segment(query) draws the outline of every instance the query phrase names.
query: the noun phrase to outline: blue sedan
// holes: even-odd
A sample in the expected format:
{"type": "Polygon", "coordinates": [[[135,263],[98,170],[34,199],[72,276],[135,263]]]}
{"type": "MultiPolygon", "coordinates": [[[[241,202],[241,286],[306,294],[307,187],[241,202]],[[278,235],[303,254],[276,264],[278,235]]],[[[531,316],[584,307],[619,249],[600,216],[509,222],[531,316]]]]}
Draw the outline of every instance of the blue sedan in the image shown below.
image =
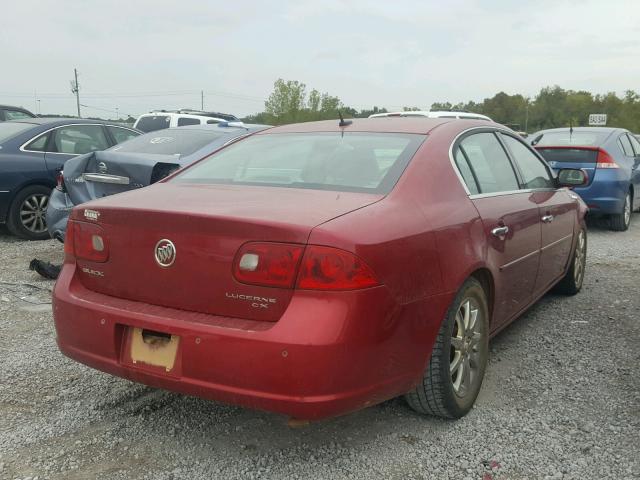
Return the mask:
{"type": "Polygon", "coordinates": [[[246,125],[241,122],[224,122],[214,125],[196,125],[165,129],[149,132],[130,141],[103,151],[90,153],[66,162],[62,176],[58,176],[58,184],[53,191],[46,213],[46,218],[50,236],[64,242],[68,215],[74,206],[91,200],[147,186],[169,175],[175,171],[207,156],[227,144],[252,133],[267,128],[267,125],[246,125]]]}
{"type": "Polygon", "coordinates": [[[584,170],[589,177],[585,186],[577,187],[573,190],[581,196],[589,208],[589,216],[607,216],[611,230],[623,231],[628,229],[632,212],[640,207],[640,142],[627,130],[619,128],[588,127],[560,128],[540,131],[530,136],[531,143],[555,170],[566,168],[578,168],[584,170]]]}
{"type": "Polygon", "coordinates": [[[139,135],[137,130],[100,121],[64,118],[25,118],[25,119],[0,123],[0,224],[6,224],[11,233],[19,237],[36,240],[49,238],[45,218],[45,214],[51,191],[56,186],[56,176],[66,161],[79,155],[98,150],[102,150],[139,135]]]}

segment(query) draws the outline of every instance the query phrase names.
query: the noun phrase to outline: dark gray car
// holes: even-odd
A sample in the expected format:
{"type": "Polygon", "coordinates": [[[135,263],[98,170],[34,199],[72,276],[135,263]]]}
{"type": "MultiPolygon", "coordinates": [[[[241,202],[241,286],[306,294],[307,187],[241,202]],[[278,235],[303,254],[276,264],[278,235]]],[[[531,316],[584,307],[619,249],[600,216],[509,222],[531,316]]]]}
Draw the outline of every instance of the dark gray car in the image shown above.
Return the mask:
{"type": "Polygon", "coordinates": [[[165,129],[151,132],[103,151],[86,154],[67,161],[49,200],[46,215],[47,227],[51,236],[59,240],[64,241],[68,215],[73,207],[90,200],[147,186],[208,155],[230,142],[255,132],[266,129],[268,125],[252,125],[234,126],[227,123],[220,123],[216,125],[199,125],[165,129]]]}

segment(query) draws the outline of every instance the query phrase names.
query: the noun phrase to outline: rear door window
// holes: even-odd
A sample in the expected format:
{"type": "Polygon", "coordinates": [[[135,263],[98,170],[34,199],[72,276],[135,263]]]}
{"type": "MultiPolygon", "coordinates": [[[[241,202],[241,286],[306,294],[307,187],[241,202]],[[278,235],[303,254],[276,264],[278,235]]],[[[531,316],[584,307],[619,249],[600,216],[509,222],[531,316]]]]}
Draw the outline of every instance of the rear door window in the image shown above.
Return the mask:
{"type": "Polygon", "coordinates": [[[118,144],[136,137],[140,134],[132,130],[120,127],[112,126],[107,126],[107,128],[111,134],[117,145],[118,144]]]}
{"type": "Polygon", "coordinates": [[[51,134],[47,133],[38,137],[25,146],[25,150],[33,151],[37,151],[44,152],[50,135],[51,134]]]}
{"type": "Polygon", "coordinates": [[[520,189],[514,169],[506,153],[494,133],[483,132],[467,136],[461,141],[459,147],[467,158],[473,174],[478,183],[480,194],[514,191],[520,189]]]}
{"type": "Polygon", "coordinates": [[[531,189],[540,188],[553,188],[554,184],[550,174],[543,162],[520,141],[508,135],[501,134],[501,137],[507,146],[522,176],[523,184],[523,188],[531,189]]]}
{"type": "Polygon", "coordinates": [[[628,135],[630,141],[634,150],[636,156],[640,156],[640,142],[632,135],[628,135]]]}
{"type": "Polygon", "coordinates": [[[32,118],[34,117],[22,111],[16,110],[6,110],[4,111],[5,115],[5,120],[9,121],[10,120],[18,120],[32,118]]]}
{"type": "Polygon", "coordinates": [[[135,128],[144,132],[149,132],[166,128],[170,127],[170,117],[166,115],[150,115],[139,118],[135,128]]]}
{"type": "Polygon", "coordinates": [[[630,157],[634,157],[634,152],[629,139],[627,135],[625,134],[624,134],[620,136],[618,140],[621,148],[625,155],[630,157]]]}
{"type": "Polygon", "coordinates": [[[68,154],[85,154],[93,151],[104,150],[110,146],[108,142],[104,131],[102,125],[73,125],[56,129],[53,133],[53,141],[49,151],[68,154]]]}
{"type": "Polygon", "coordinates": [[[461,149],[458,148],[456,151],[455,160],[456,165],[468,189],[471,194],[476,194],[480,193],[480,191],[477,183],[467,159],[461,149]]]}
{"type": "Polygon", "coordinates": [[[184,117],[179,117],[177,122],[177,126],[200,125],[200,120],[196,118],[184,117]]]}

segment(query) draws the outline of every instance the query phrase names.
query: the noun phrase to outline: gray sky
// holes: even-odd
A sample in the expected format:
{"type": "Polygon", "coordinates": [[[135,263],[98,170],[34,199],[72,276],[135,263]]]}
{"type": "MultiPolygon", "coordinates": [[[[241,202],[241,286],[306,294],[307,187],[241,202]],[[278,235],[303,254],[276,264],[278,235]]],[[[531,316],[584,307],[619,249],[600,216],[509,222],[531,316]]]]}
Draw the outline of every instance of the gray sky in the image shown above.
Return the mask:
{"type": "Polygon", "coordinates": [[[500,91],[535,95],[541,87],[556,84],[568,89],[583,89],[597,93],[640,89],[640,0],[561,1],[461,0],[384,1],[344,0],[250,1],[140,0],[118,1],[70,0],[42,1],[3,1],[0,32],[0,101],[36,110],[39,97],[42,113],[75,113],[75,101],[68,86],[75,66],[80,71],[81,103],[109,111],[83,108],[83,115],[110,116],[142,113],[153,108],[200,107],[200,89],[205,91],[205,108],[243,115],[260,111],[278,77],[305,82],[308,87],[338,96],[345,104],[360,108],[376,105],[396,109],[407,106],[429,107],[434,101],[479,101],[500,91]]]}

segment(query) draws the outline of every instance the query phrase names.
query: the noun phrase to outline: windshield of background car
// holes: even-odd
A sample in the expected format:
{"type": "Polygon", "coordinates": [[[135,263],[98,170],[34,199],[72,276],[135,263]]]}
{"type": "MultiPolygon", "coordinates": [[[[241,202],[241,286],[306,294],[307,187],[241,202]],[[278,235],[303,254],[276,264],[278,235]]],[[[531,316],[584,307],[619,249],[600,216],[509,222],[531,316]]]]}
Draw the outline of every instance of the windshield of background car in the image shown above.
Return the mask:
{"type": "Polygon", "coordinates": [[[177,129],[166,129],[145,134],[109,149],[110,151],[174,155],[179,155],[184,156],[193,153],[223,136],[227,136],[231,139],[224,131],[191,130],[183,128],[177,129]]]}
{"type": "Polygon", "coordinates": [[[262,185],[271,186],[328,190],[380,193],[388,193],[393,187],[425,137],[424,135],[389,133],[320,133],[269,134],[252,136],[228,147],[198,163],[177,176],[172,181],[184,183],[262,185]]]}
{"type": "Polygon", "coordinates": [[[20,123],[2,122],[0,125],[0,145],[6,141],[22,132],[34,127],[34,124],[24,123],[20,123]]]}
{"type": "Polygon", "coordinates": [[[536,147],[547,146],[569,146],[573,145],[582,146],[600,146],[611,133],[607,131],[573,131],[572,134],[568,128],[567,130],[548,132],[534,136],[531,144],[536,147]]]}
{"type": "Polygon", "coordinates": [[[159,115],[155,116],[151,115],[140,118],[134,128],[144,132],[149,132],[162,129],[168,128],[170,125],[170,117],[165,115],[159,115]]]}

